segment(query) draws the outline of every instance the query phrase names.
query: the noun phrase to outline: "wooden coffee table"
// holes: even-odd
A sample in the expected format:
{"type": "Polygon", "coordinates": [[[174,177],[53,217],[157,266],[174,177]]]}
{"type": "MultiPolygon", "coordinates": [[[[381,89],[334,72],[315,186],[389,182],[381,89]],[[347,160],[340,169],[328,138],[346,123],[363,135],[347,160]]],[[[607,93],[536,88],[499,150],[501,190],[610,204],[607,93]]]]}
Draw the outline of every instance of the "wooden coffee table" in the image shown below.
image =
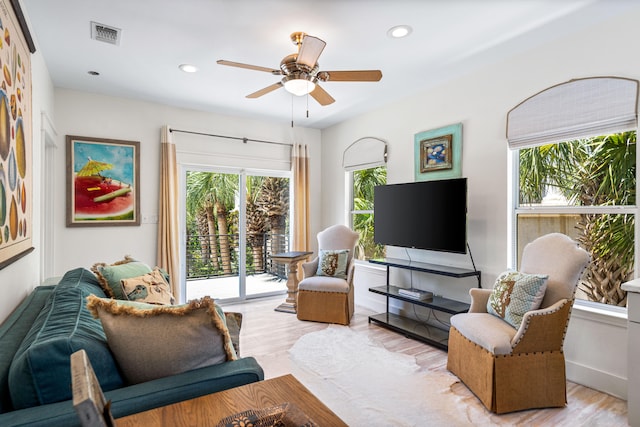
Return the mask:
{"type": "Polygon", "coordinates": [[[246,410],[272,407],[287,402],[293,403],[318,425],[335,427],[347,425],[291,374],[242,386],[177,403],[116,419],[117,427],[138,426],[152,427],[157,426],[214,426],[224,418],[246,410]]]}

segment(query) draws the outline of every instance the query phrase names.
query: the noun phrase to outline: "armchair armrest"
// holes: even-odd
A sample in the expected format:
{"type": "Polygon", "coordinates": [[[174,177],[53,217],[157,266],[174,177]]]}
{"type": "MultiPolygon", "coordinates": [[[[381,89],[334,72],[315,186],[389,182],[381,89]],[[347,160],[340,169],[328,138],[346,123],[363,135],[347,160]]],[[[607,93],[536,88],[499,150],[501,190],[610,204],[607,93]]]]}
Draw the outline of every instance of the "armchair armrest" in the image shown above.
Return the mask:
{"type": "Polygon", "coordinates": [[[532,352],[553,351],[558,351],[562,349],[564,338],[573,300],[562,299],[552,305],[543,309],[533,310],[525,313],[522,323],[516,334],[512,340],[512,354],[532,352]]]}
{"type": "Polygon", "coordinates": [[[348,284],[349,284],[349,287],[352,287],[353,279],[355,272],[355,263],[352,259],[347,269],[347,275],[346,279],[348,284]]]}
{"type": "Polygon", "coordinates": [[[305,278],[315,276],[318,266],[319,260],[318,256],[312,260],[311,261],[302,263],[303,274],[303,278],[305,278]]]}
{"type": "Polygon", "coordinates": [[[468,291],[471,297],[471,306],[468,313],[487,313],[487,309],[486,309],[489,297],[492,291],[491,289],[472,288],[468,291]]]}

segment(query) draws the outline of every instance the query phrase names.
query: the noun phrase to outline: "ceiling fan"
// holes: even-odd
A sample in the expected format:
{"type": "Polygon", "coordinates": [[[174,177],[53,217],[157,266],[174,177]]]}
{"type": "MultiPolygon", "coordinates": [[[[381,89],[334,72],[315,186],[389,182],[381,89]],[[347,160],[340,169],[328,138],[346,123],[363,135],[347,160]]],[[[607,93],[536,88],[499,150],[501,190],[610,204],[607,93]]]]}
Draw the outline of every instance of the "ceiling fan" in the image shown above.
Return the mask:
{"type": "Polygon", "coordinates": [[[287,56],[280,62],[280,69],[275,69],[218,59],[217,64],[266,72],[276,75],[284,76],[282,80],[246,96],[248,98],[257,98],[282,87],[291,93],[298,96],[309,94],[320,104],[324,106],[336,101],[317,82],[339,81],[360,82],[378,81],[383,77],[380,70],[327,71],[320,71],[317,61],[327,43],[316,37],[308,35],[303,32],[293,32],[290,37],[292,41],[298,48],[298,52],[287,56]]]}

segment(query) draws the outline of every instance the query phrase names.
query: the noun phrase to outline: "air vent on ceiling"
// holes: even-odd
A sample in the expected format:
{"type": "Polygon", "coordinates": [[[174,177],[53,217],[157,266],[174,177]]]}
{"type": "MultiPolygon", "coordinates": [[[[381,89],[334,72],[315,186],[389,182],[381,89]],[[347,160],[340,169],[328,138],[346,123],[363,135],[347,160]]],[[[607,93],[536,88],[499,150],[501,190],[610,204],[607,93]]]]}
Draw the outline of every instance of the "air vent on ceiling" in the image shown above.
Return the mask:
{"type": "Polygon", "coordinates": [[[104,42],[116,45],[120,44],[121,29],[109,26],[95,22],[91,21],[91,38],[95,40],[104,42]]]}

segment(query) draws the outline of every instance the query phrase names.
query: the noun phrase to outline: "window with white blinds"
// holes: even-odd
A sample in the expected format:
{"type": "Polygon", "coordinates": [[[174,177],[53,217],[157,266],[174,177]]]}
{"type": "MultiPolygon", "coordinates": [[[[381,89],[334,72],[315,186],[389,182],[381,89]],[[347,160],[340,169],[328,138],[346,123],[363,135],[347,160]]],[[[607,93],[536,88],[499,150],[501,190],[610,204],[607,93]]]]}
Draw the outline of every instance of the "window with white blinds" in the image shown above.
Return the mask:
{"type": "Polygon", "coordinates": [[[350,171],[366,169],[385,165],[387,157],[387,143],[381,139],[373,137],[364,137],[353,142],[350,146],[346,148],[343,154],[343,167],[345,171],[350,171]]]}
{"type": "Polygon", "coordinates": [[[348,192],[349,220],[351,228],[358,233],[360,237],[354,255],[355,259],[381,258],[385,256],[385,247],[374,242],[374,186],[386,184],[387,143],[381,139],[373,137],[365,137],[357,140],[344,150],[343,157],[343,166],[349,187],[348,192]]]}
{"type": "Polygon", "coordinates": [[[510,190],[513,207],[511,238],[511,266],[517,269],[524,246],[536,238],[547,233],[558,232],[568,235],[590,252],[592,260],[575,293],[577,306],[589,306],[622,313],[626,304],[626,293],[621,288],[621,284],[638,276],[639,250],[636,227],[638,207],[636,200],[638,155],[636,149],[638,81],[619,77],[593,77],[573,80],[550,87],[524,100],[507,114],[507,140],[513,156],[510,190]]]}
{"type": "Polygon", "coordinates": [[[510,148],[518,148],[605,134],[635,129],[637,124],[638,81],[619,77],[592,77],[588,78],[575,79],[546,89],[528,98],[512,109],[507,115],[507,139],[510,148]]]}

